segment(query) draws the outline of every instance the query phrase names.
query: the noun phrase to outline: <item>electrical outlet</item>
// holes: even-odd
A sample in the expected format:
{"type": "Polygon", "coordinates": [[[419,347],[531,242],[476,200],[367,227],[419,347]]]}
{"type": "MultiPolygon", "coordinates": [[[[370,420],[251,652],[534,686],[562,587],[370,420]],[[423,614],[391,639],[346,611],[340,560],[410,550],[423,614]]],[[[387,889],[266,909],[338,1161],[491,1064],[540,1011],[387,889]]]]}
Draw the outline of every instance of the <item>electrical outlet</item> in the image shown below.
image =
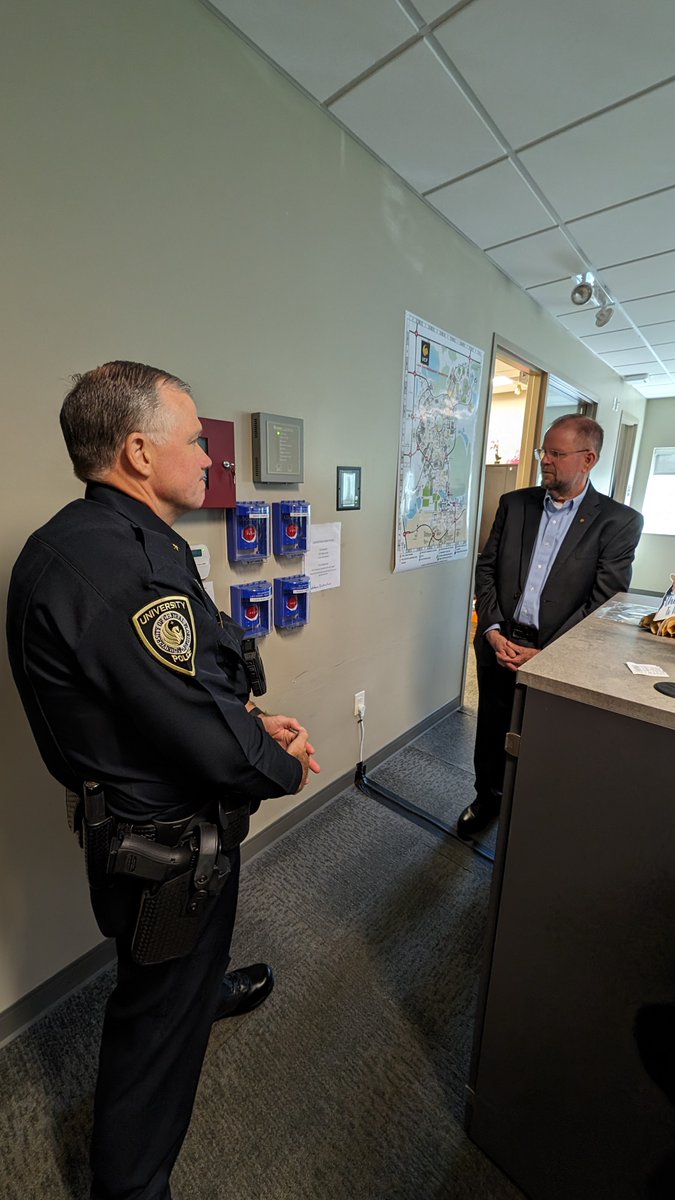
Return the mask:
{"type": "Polygon", "coordinates": [[[360,691],[354,694],[354,705],[353,714],[355,717],[359,717],[361,707],[365,708],[365,691],[360,691]]]}

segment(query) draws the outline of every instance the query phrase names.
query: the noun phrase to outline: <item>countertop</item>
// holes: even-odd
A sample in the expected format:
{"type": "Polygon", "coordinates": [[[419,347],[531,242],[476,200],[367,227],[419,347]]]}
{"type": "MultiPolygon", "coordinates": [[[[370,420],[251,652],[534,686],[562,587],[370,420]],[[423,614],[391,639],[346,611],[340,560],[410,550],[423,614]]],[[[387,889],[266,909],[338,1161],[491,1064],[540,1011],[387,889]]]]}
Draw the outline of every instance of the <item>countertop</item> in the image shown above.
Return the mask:
{"type": "Polygon", "coordinates": [[[658,637],[632,623],[610,618],[636,606],[652,613],[658,606],[662,597],[620,593],[594,613],[534,657],[518,671],[518,681],[530,687],[675,730],[675,699],[656,691],[653,684],[666,678],[632,674],[625,662],[657,665],[667,673],[669,683],[675,683],[675,639],[658,637]]]}

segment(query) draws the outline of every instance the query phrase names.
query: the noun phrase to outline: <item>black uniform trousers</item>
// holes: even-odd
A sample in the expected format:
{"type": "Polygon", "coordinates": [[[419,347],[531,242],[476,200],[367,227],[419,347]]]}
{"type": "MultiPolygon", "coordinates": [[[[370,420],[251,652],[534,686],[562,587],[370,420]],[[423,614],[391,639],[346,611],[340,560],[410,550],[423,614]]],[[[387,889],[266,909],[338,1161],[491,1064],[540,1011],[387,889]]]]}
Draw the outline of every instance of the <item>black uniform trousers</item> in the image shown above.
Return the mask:
{"type": "Polygon", "coordinates": [[[237,904],[240,853],[238,848],[230,853],[231,872],[191,955],[164,963],[140,966],[131,959],[128,936],[117,938],[118,982],[108,1002],[103,1027],[96,1092],[91,1157],[93,1180],[90,1200],[171,1200],[169,1177],[187,1131],[213,1018],[220,998],[220,985],[229,961],[229,951],[237,904]]]}
{"type": "Polygon", "coordinates": [[[506,760],[505,739],[510,725],[516,682],[517,673],[500,666],[492,648],[484,636],[478,634],[474,640],[478,689],[478,706],[474,755],[475,783],[477,798],[481,803],[498,811],[501,801],[506,760]]]}

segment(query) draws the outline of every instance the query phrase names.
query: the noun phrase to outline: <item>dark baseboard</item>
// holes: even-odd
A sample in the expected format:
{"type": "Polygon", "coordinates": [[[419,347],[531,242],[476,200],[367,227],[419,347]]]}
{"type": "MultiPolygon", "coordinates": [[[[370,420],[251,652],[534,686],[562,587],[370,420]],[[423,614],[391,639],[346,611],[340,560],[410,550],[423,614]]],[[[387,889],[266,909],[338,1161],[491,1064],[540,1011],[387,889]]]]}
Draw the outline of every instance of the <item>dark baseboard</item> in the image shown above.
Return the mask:
{"type": "Polygon", "coordinates": [[[106,939],[27,994],[0,1014],[0,1048],[17,1036],[67,996],[110,966],[115,961],[115,946],[112,940],[106,939]]]}
{"type": "MultiPolygon", "coordinates": [[[[69,994],[85,984],[96,975],[113,964],[115,959],[115,949],[113,940],[106,939],[27,994],[0,1014],[0,1049],[40,1018],[69,994]]],[[[242,847],[242,863],[246,864],[354,783],[354,768],[299,804],[272,824],[246,840],[242,847]]],[[[457,698],[426,718],[368,758],[368,766],[371,770],[425,731],[458,709],[461,701],[457,698]]]]}

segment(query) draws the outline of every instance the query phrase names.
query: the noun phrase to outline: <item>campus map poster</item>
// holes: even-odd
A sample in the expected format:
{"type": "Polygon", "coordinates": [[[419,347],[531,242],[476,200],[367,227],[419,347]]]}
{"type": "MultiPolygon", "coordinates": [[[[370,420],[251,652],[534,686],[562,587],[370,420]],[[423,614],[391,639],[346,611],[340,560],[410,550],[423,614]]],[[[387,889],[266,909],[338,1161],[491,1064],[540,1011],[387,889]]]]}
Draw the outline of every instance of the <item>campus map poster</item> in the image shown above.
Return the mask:
{"type": "Polygon", "coordinates": [[[484,352],[406,312],[398,491],[395,571],[399,571],[464,557],[468,555],[468,506],[472,459],[484,352]]]}

